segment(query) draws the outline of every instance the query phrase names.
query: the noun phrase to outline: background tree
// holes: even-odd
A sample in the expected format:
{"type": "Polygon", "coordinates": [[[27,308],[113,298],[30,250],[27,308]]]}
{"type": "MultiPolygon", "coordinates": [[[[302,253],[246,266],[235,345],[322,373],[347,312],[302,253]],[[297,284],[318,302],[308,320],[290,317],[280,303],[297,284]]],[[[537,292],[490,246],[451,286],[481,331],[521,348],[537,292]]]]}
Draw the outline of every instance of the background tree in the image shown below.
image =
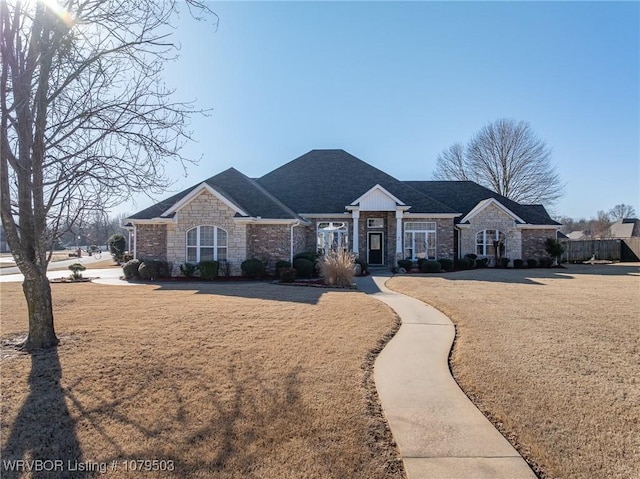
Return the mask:
{"type": "Polygon", "coordinates": [[[564,185],[551,162],[551,151],[543,140],[539,139],[526,122],[509,119],[500,119],[488,124],[473,137],[465,147],[458,143],[445,150],[438,156],[433,177],[440,180],[472,180],[512,200],[527,204],[553,204],[563,195],[564,185]]]}
{"type": "Polygon", "coordinates": [[[636,215],[635,209],[630,205],[622,204],[618,204],[612,208],[609,212],[609,217],[613,222],[627,218],[634,218],[636,215]]]}
{"type": "MultiPolygon", "coordinates": [[[[60,8],[53,2],[0,1],[0,47],[1,51],[0,100],[2,111],[0,130],[0,214],[7,241],[20,270],[24,275],[23,289],[28,304],[29,332],[23,347],[27,349],[50,347],[58,343],[54,330],[50,288],[46,273],[53,243],[62,226],[71,227],[86,211],[101,211],[127,200],[134,191],[161,192],[169,185],[163,166],[168,159],[178,160],[184,167],[187,160],[180,154],[181,146],[191,137],[187,126],[193,105],[171,101],[173,92],[164,88],[161,76],[165,62],[175,58],[176,48],[171,42],[171,21],[177,12],[177,2],[148,0],[125,2],[113,0],[68,0],[60,8]]],[[[203,4],[192,0],[186,3],[194,15],[204,17],[210,11],[203,4]]]]}

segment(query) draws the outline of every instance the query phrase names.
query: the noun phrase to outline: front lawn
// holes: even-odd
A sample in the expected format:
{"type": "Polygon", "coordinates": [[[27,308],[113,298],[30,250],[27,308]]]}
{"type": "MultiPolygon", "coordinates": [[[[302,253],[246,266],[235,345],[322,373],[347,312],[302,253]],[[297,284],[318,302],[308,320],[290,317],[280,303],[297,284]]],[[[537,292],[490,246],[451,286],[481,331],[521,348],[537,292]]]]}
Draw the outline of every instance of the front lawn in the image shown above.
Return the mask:
{"type": "Polygon", "coordinates": [[[397,276],[386,283],[389,288],[418,298],[445,312],[456,325],[457,335],[451,362],[454,377],[474,402],[499,428],[544,477],[581,479],[638,477],[640,468],[640,269],[637,265],[570,265],[565,269],[502,270],[487,269],[419,277],[397,276]]]}
{"type": "MultiPolygon", "coordinates": [[[[2,461],[21,459],[64,460],[64,465],[87,464],[99,472],[102,464],[108,465],[109,477],[242,478],[403,478],[403,467],[380,411],[371,372],[375,351],[396,326],[396,316],[385,305],[359,292],[285,287],[261,283],[199,284],[162,284],[120,287],[91,284],[52,284],[57,333],[62,342],[57,351],[30,355],[20,354],[5,346],[0,360],[2,400],[2,461]],[[146,466],[157,471],[139,473],[146,466]]],[[[3,340],[10,340],[26,330],[26,307],[19,283],[4,283],[0,292],[3,340]]],[[[50,477],[85,477],[67,472],[50,477]]],[[[14,477],[3,468],[2,477],[14,477]]]]}

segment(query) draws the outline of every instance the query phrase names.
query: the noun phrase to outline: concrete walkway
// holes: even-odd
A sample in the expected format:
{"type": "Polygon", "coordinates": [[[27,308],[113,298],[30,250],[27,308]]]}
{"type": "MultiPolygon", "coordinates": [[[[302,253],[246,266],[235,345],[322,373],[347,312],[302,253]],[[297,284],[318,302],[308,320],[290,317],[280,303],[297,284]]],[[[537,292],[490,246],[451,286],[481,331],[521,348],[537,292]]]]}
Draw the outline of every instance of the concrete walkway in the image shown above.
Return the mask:
{"type": "Polygon", "coordinates": [[[375,364],[374,377],[384,412],[403,459],[408,479],[472,479],[535,479],[536,476],[519,454],[471,402],[452,378],[448,364],[448,357],[455,335],[454,325],[444,314],[418,300],[389,290],[384,285],[390,274],[376,274],[357,279],[357,288],[390,306],[402,319],[402,327],[380,354],[375,364]]]}

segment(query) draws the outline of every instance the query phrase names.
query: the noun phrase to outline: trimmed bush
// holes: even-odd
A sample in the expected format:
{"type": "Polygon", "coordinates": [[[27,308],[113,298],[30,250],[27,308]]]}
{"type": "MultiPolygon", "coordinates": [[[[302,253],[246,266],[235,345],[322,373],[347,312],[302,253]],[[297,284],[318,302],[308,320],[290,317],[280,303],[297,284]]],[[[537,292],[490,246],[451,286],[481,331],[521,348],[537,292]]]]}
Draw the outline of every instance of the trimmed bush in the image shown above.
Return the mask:
{"type": "Polygon", "coordinates": [[[320,272],[325,284],[346,288],[351,286],[353,282],[354,272],[354,257],[353,253],[346,251],[330,251],[320,262],[320,272]]]}
{"type": "Polygon", "coordinates": [[[139,268],[141,264],[140,260],[136,259],[132,259],[124,264],[122,267],[124,276],[127,280],[141,277],[139,276],[139,268]]]}
{"type": "Polygon", "coordinates": [[[198,270],[198,266],[196,264],[190,263],[185,263],[180,265],[180,270],[183,275],[188,278],[193,278],[198,270]]]}
{"type": "Polygon", "coordinates": [[[200,278],[203,280],[209,281],[214,279],[218,276],[220,264],[218,261],[201,261],[197,264],[197,268],[200,273],[200,278]]]}
{"type": "Polygon", "coordinates": [[[466,254],[465,257],[469,262],[469,266],[468,269],[472,269],[476,268],[477,264],[477,255],[475,254],[466,254]]]}
{"type": "Polygon", "coordinates": [[[398,260],[398,267],[401,268],[405,269],[407,272],[411,270],[413,266],[413,261],[411,260],[406,259],[402,260],[398,260]]]}
{"type": "Polygon", "coordinates": [[[523,268],[524,264],[524,261],[521,259],[516,259],[513,261],[513,265],[515,269],[519,269],[523,268]]]}
{"type": "Polygon", "coordinates": [[[508,267],[510,260],[509,258],[503,258],[500,258],[498,264],[499,267],[504,269],[508,268],[508,267]]]}
{"type": "Polygon", "coordinates": [[[315,270],[315,266],[313,262],[305,258],[302,257],[295,260],[293,265],[297,273],[298,277],[303,278],[311,278],[315,270]]]}
{"type": "Polygon", "coordinates": [[[244,275],[251,278],[258,279],[263,277],[265,272],[265,268],[264,264],[261,260],[254,258],[245,260],[241,264],[241,269],[244,275]]]}
{"type": "Polygon", "coordinates": [[[486,268],[488,267],[489,259],[487,258],[481,258],[476,260],[476,267],[479,268],[486,268]]]}
{"type": "Polygon", "coordinates": [[[444,258],[437,260],[440,264],[442,269],[449,272],[453,271],[454,267],[454,261],[450,259],[444,258]]]}
{"type": "Polygon", "coordinates": [[[168,263],[164,261],[154,260],[144,260],[140,265],[138,271],[140,278],[144,280],[155,280],[161,278],[169,277],[168,263]]]}
{"type": "Polygon", "coordinates": [[[279,274],[281,269],[290,268],[292,267],[291,262],[290,262],[286,260],[281,260],[276,262],[275,269],[276,276],[278,277],[280,276],[279,274]]]}
{"type": "Polygon", "coordinates": [[[545,268],[550,268],[553,264],[554,261],[553,258],[548,257],[544,257],[539,259],[539,266],[545,268]]]}
{"type": "Polygon", "coordinates": [[[428,261],[423,261],[419,270],[423,273],[438,273],[442,270],[441,263],[437,261],[427,260],[428,261]]]}
{"type": "Polygon", "coordinates": [[[107,244],[111,255],[114,260],[119,263],[123,263],[126,244],[126,240],[124,236],[120,234],[114,234],[108,239],[107,244]]]}
{"type": "Polygon", "coordinates": [[[283,283],[292,283],[296,280],[297,272],[295,268],[288,268],[284,267],[286,268],[282,268],[279,270],[279,274],[280,282],[283,283]]]}
{"type": "Polygon", "coordinates": [[[530,268],[535,268],[538,266],[538,262],[537,259],[533,258],[529,258],[528,260],[527,258],[527,267],[530,268]]]}
{"type": "Polygon", "coordinates": [[[295,260],[300,259],[305,259],[310,261],[315,264],[321,257],[322,256],[319,252],[307,251],[309,252],[304,252],[296,254],[293,259],[295,264],[295,260]]]}
{"type": "Polygon", "coordinates": [[[69,265],[68,268],[72,273],[72,279],[77,280],[82,279],[82,271],[86,271],[86,267],[83,264],[79,263],[76,263],[69,265]]]}
{"type": "Polygon", "coordinates": [[[470,259],[466,257],[462,258],[456,259],[454,261],[454,269],[459,270],[466,270],[470,269],[470,259]]]}

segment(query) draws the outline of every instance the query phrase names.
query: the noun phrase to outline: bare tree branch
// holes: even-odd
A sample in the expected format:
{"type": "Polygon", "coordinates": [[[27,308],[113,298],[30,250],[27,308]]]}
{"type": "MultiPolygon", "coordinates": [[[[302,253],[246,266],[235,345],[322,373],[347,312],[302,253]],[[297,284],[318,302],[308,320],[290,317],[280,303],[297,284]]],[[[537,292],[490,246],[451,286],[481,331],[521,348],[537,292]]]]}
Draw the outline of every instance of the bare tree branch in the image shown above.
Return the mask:
{"type": "Polygon", "coordinates": [[[522,121],[518,122],[510,119],[500,119],[485,126],[474,136],[465,149],[459,142],[453,145],[439,155],[433,177],[442,180],[472,180],[512,200],[527,204],[553,204],[563,195],[564,185],[551,162],[551,151],[544,142],[534,134],[528,123],[522,121]]]}

